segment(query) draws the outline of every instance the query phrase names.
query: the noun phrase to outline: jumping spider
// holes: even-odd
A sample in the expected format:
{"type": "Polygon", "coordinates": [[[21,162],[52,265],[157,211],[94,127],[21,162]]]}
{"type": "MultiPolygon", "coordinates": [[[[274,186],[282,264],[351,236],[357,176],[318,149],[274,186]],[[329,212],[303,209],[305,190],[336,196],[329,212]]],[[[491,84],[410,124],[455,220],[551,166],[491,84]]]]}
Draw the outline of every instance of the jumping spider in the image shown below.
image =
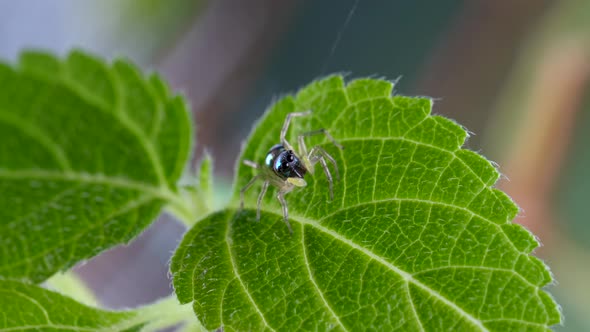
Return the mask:
{"type": "Polygon", "coordinates": [[[257,202],[257,220],[260,220],[260,209],[262,200],[270,184],[278,188],[277,198],[282,206],[283,218],[290,232],[292,233],[292,229],[288,219],[288,208],[284,196],[296,187],[303,187],[307,184],[304,177],[307,172],[313,174],[315,164],[320,163],[329,182],[330,200],[333,201],[333,178],[327,165],[326,160],[332,163],[335,171],[337,180],[339,180],[339,174],[336,162],[332,156],[320,146],[315,146],[308,152],[304,139],[306,137],[316,135],[323,134],[336,146],[341,149],[344,147],[338,144],[325,128],[304,133],[298,136],[299,152],[295,152],[293,148],[285,138],[290,122],[293,117],[309,116],[312,111],[296,112],[288,114],[282,128],[280,135],[280,143],[272,147],[267,154],[263,166],[249,160],[244,160],[244,164],[259,170],[258,174],[247,183],[240,191],[241,207],[243,209],[245,192],[259,179],[264,181],[257,202]]]}

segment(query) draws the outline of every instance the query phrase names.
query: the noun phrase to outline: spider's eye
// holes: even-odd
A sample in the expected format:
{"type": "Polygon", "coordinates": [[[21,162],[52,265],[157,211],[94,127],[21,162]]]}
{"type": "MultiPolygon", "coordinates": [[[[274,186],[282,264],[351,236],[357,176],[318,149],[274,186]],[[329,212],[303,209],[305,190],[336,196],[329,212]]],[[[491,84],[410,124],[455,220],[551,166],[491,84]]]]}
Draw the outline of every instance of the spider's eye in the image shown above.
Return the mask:
{"type": "Polygon", "coordinates": [[[286,157],[287,162],[293,162],[294,160],[294,156],[293,152],[289,151],[289,152],[286,157]]]}
{"type": "Polygon", "coordinates": [[[288,169],[288,164],[284,162],[281,162],[279,165],[278,169],[281,171],[284,171],[288,169]]]}
{"type": "Polygon", "coordinates": [[[287,178],[292,176],[293,163],[296,157],[291,151],[283,151],[277,158],[274,165],[274,169],[277,174],[283,178],[287,178]]]}

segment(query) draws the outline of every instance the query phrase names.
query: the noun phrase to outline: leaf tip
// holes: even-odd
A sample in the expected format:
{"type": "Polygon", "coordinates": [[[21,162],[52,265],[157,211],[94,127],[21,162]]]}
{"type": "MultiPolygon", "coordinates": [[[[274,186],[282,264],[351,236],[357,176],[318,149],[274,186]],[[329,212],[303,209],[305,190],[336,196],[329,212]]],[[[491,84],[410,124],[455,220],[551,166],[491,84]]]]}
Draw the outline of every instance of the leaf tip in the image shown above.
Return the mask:
{"type": "Polygon", "coordinates": [[[26,50],[20,53],[18,60],[18,69],[22,71],[36,74],[53,75],[58,76],[61,66],[61,61],[56,57],[50,53],[39,50],[33,49],[29,49],[31,50],[26,50]]]}

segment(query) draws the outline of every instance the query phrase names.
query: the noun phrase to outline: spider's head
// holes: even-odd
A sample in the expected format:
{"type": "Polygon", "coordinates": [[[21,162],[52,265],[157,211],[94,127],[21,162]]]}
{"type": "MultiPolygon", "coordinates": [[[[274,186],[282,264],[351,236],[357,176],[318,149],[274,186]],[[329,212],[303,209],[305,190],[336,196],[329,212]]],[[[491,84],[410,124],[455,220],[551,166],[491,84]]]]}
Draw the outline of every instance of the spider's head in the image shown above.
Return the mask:
{"type": "Polygon", "coordinates": [[[291,150],[287,150],[281,145],[276,145],[268,152],[265,163],[269,167],[271,167],[275,174],[283,180],[285,180],[296,186],[305,186],[306,183],[303,179],[307,171],[307,170],[297,155],[291,150]]]}

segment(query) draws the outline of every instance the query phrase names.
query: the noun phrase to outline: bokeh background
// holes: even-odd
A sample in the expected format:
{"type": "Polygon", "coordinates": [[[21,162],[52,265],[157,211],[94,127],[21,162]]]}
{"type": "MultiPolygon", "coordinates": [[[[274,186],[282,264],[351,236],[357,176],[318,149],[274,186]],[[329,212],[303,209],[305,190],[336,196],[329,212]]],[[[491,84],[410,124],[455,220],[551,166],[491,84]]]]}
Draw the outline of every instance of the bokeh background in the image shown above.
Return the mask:
{"type": "MultiPolygon", "coordinates": [[[[294,91],[314,79],[330,73],[346,73],[350,78],[369,76],[400,80],[395,92],[407,95],[423,95],[435,98],[434,112],[454,119],[474,133],[466,146],[497,162],[504,176],[497,186],[508,192],[523,209],[516,220],[538,235],[543,246],[535,252],[551,266],[557,283],[549,288],[564,308],[565,322],[557,331],[590,331],[590,0],[443,1],[297,0],[220,0],[216,1],[178,0],[0,0],[0,59],[13,63],[22,49],[45,49],[63,55],[76,46],[108,58],[126,56],[147,70],[159,70],[176,89],[188,96],[197,128],[195,162],[206,148],[214,156],[216,182],[222,194],[231,184],[235,160],[243,140],[266,107],[279,96],[294,91]]],[[[101,303],[110,308],[135,307],[171,293],[167,262],[185,229],[166,214],[129,246],[116,248],[77,267],[76,271],[98,296],[101,303]]]]}

